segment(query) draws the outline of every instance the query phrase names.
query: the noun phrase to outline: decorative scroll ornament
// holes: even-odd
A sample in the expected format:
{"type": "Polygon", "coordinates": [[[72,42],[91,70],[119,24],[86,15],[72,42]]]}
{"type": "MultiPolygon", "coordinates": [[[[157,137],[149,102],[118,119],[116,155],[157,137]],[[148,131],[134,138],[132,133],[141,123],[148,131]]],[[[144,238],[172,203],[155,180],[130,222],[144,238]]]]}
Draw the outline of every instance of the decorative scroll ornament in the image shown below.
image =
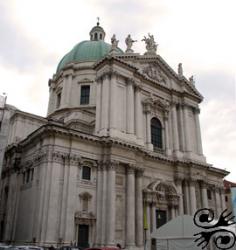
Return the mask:
{"type": "Polygon", "coordinates": [[[157,66],[153,64],[149,64],[148,66],[143,69],[143,73],[147,75],[150,78],[158,81],[159,82],[164,82],[166,85],[166,80],[167,80],[165,75],[156,67],[157,66]]]}
{"type": "Polygon", "coordinates": [[[197,238],[193,241],[197,243],[197,246],[203,248],[201,249],[206,249],[212,237],[214,243],[217,248],[223,250],[227,249],[231,249],[235,245],[236,239],[235,233],[230,230],[230,228],[228,231],[227,227],[228,227],[235,224],[234,217],[236,216],[232,216],[232,212],[228,213],[226,208],[220,215],[217,221],[214,217],[214,212],[212,209],[204,208],[196,211],[193,221],[196,226],[202,229],[202,231],[193,235],[197,237],[197,238]]]}
{"type": "Polygon", "coordinates": [[[148,35],[148,37],[144,36],[145,37],[141,40],[144,41],[146,44],[146,48],[147,52],[146,50],[145,55],[156,55],[156,52],[158,44],[155,42],[154,37],[152,34],[151,36],[149,32],[148,35]]]}

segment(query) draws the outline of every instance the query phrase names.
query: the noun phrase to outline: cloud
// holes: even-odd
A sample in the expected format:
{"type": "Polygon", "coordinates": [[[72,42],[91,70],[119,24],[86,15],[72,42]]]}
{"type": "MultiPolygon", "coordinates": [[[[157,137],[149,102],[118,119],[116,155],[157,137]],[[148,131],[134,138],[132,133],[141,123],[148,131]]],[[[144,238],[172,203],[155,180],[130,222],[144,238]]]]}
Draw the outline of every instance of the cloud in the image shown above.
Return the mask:
{"type": "Polygon", "coordinates": [[[54,55],[47,55],[43,49],[37,41],[29,37],[30,34],[26,34],[22,28],[18,25],[11,12],[12,5],[1,0],[0,5],[0,33],[4,35],[1,36],[0,49],[0,61],[1,65],[3,65],[16,68],[16,69],[25,71],[27,70],[31,70],[36,67],[38,63],[42,63],[49,64],[53,62],[54,55]]]}
{"type": "Polygon", "coordinates": [[[224,71],[199,71],[196,75],[196,86],[203,95],[204,97],[204,101],[201,105],[201,116],[200,114],[203,148],[208,162],[219,168],[226,169],[232,173],[225,178],[235,182],[236,175],[235,168],[236,156],[235,152],[236,132],[236,102],[235,89],[236,85],[234,75],[231,74],[224,71]]]}
{"type": "Polygon", "coordinates": [[[204,153],[207,157],[207,161],[217,167],[224,169],[226,169],[232,173],[226,178],[235,181],[236,175],[235,168],[236,156],[235,152],[236,132],[236,101],[228,99],[224,100],[216,97],[208,101],[202,105],[201,114],[201,123],[203,143],[204,153]]]}
{"type": "Polygon", "coordinates": [[[202,91],[205,98],[205,101],[208,101],[216,99],[216,100],[224,102],[230,100],[235,104],[236,102],[235,90],[236,86],[235,77],[233,74],[227,73],[223,71],[209,71],[205,72],[199,71],[196,75],[196,86],[199,90],[201,93],[202,91]]]}

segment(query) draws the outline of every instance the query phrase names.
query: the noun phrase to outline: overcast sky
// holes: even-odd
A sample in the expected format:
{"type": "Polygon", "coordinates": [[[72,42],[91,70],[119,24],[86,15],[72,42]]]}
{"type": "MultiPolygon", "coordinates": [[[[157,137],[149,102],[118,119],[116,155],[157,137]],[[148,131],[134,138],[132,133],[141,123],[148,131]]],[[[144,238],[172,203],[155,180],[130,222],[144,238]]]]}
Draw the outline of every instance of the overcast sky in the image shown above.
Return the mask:
{"type": "Polygon", "coordinates": [[[235,0],[131,0],[17,0],[0,0],[0,93],[7,92],[7,102],[22,110],[44,116],[46,115],[48,98],[48,79],[52,77],[61,58],[78,42],[89,39],[89,31],[96,23],[96,17],[100,16],[101,24],[106,32],[106,41],[109,42],[113,32],[120,41],[119,46],[125,50],[124,39],[130,33],[134,39],[139,40],[134,46],[135,52],[144,53],[146,45],[140,40],[149,32],[153,34],[158,44],[158,52],[175,71],[179,62],[183,63],[185,77],[195,76],[196,86],[205,98],[201,106],[201,121],[203,148],[208,162],[217,167],[232,171],[227,179],[236,182],[236,64],[236,34],[235,30],[236,20],[235,10],[236,6],[235,0]]]}

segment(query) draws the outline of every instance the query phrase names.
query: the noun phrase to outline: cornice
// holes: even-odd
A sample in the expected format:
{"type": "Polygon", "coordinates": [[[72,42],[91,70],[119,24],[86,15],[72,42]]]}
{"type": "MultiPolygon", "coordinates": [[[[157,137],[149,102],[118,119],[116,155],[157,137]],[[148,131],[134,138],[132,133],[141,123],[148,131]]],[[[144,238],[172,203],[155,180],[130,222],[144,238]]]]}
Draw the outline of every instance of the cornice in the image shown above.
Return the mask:
{"type": "MultiPolygon", "coordinates": [[[[13,144],[9,146],[6,151],[6,154],[14,154],[14,152],[20,152],[34,140],[41,140],[43,135],[44,137],[51,136],[62,135],[64,136],[76,138],[80,140],[90,141],[90,142],[110,147],[114,146],[118,146],[136,151],[138,154],[143,156],[143,158],[157,160],[166,163],[174,165],[178,164],[183,165],[189,168],[194,167],[223,176],[225,176],[230,173],[226,170],[218,169],[213,167],[209,164],[203,162],[199,162],[191,160],[180,160],[173,157],[167,156],[161,153],[151,151],[142,146],[119,139],[108,137],[100,137],[64,127],[55,123],[49,123],[42,126],[38,129],[32,133],[25,139],[17,144],[13,144]]],[[[54,153],[53,157],[61,160],[62,157],[66,157],[66,155],[61,153],[54,153]]],[[[40,161],[46,155],[45,150],[40,155],[35,158],[36,161],[40,161]]],[[[77,155],[70,155],[70,159],[75,162],[80,160],[77,155]]]]}

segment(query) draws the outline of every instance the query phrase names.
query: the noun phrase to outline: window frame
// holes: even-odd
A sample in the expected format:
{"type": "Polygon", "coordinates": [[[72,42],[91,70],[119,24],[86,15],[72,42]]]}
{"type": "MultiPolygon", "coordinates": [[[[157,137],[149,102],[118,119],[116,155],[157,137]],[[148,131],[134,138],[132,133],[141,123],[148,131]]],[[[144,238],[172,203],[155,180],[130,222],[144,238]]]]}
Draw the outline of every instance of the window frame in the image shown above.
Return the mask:
{"type": "Polygon", "coordinates": [[[158,149],[163,149],[163,141],[162,130],[162,126],[161,122],[158,118],[154,117],[153,117],[150,122],[151,132],[151,143],[153,144],[154,150],[155,148],[158,149]],[[154,123],[155,120],[155,125],[154,123]]]}
{"type": "Polygon", "coordinates": [[[82,180],[91,181],[91,177],[92,173],[91,167],[86,165],[83,165],[82,169],[82,173],[81,178],[82,180]],[[85,168],[86,169],[90,171],[88,173],[84,172],[85,168]],[[87,174],[89,174],[89,177],[87,177],[87,174]]]}
{"type": "Polygon", "coordinates": [[[80,105],[89,105],[90,101],[90,85],[81,85],[80,92],[80,105]]]}
{"type": "Polygon", "coordinates": [[[209,189],[207,189],[207,196],[208,200],[212,200],[212,191],[209,189]]]}

